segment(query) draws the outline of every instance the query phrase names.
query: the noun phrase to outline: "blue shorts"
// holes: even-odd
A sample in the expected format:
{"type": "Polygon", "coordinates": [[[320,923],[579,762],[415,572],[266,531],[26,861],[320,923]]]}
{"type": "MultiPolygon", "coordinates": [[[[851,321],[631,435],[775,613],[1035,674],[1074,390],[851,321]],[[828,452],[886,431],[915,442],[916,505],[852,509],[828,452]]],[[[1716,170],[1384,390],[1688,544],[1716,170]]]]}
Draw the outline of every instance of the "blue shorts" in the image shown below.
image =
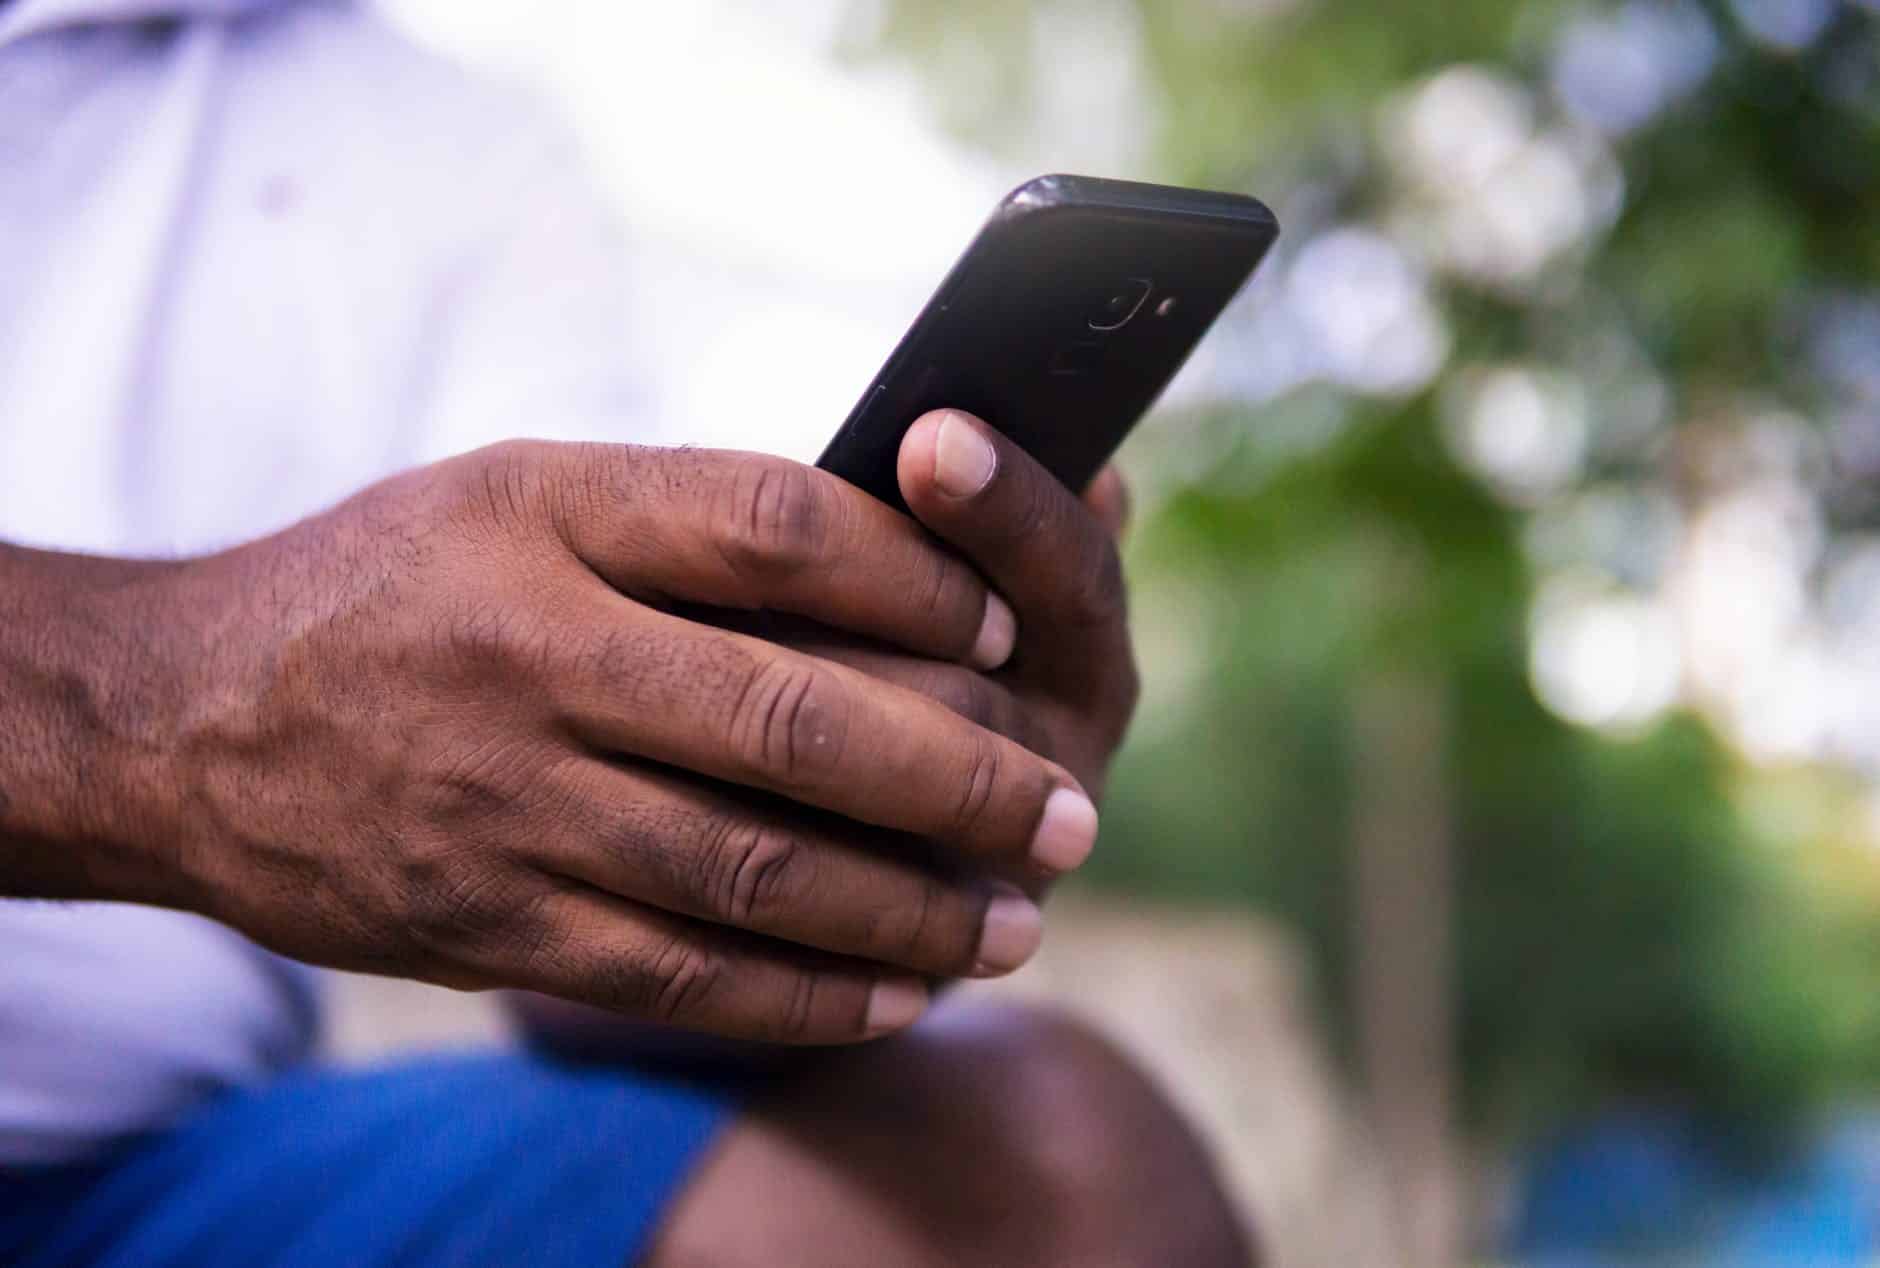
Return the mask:
{"type": "Polygon", "coordinates": [[[619,1268],[644,1256],[662,1213],[735,1108],[732,1094],[628,1070],[565,1066],[525,1052],[427,1059],[368,1071],[309,1069],[212,1103],[178,1127],[134,1144],[101,1163],[0,1174],[0,1263],[29,1268],[54,1265],[331,1266],[509,1264],[619,1268]]]}

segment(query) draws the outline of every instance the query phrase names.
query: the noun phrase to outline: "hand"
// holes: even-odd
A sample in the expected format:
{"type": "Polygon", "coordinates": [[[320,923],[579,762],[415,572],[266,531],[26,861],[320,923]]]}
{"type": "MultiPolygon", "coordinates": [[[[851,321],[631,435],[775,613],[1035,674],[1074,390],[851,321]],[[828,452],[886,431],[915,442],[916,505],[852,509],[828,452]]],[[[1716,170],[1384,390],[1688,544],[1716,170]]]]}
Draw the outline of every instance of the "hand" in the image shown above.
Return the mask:
{"type": "MultiPolygon", "coordinates": [[[[708,617],[919,692],[1037,752],[1064,760],[1088,789],[1098,789],[1134,705],[1138,683],[1128,636],[1120,568],[1114,544],[1127,518],[1127,492],[1115,468],[1104,468],[1079,501],[1031,458],[977,419],[944,411],[918,420],[902,443],[900,469],[902,494],[927,526],[971,557],[1012,601],[989,596],[984,649],[1017,649],[1009,663],[992,653],[965,665],[837,631],[807,620],[717,612],[708,617]],[[975,440],[990,446],[990,471],[984,453],[974,453],[975,440]]],[[[688,1069],[724,1067],[749,1074],[779,1060],[779,1050],[678,1037],[559,1001],[521,994],[511,1001],[527,1033],[551,1048],[580,1056],[669,1063],[688,1069]]]]}
{"type": "Polygon", "coordinates": [[[921,523],[977,567],[1004,600],[993,607],[991,621],[1015,620],[1014,655],[996,670],[923,655],[910,645],[895,649],[792,621],[780,636],[789,645],[915,690],[1069,768],[1092,795],[1100,795],[1109,763],[1133,711],[1139,687],[1127,625],[1126,596],[1115,542],[1127,516],[1127,492],[1115,468],[1105,468],[1080,500],[1021,449],[979,419],[957,411],[937,411],[917,420],[903,441],[899,458],[900,490],[921,523]]]}
{"type": "MultiPolygon", "coordinates": [[[[760,455],[519,443],[494,447],[389,481],[282,535],[186,567],[173,611],[207,653],[175,719],[163,784],[177,791],[167,815],[198,908],[299,959],[471,987],[516,986],[721,1035],[802,1042],[855,1040],[909,1023],[928,998],[918,977],[1003,972],[1036,948],[1038,913],[1018,892],[974,877],[991,868],[1047,876],[1081,863],[1095,835],[1095,812],[1068,770],[899,684],[673,614],[675,603],[784,610],[947,662],[988,665],[1004,659],[1012,631],[977,574],[907,520],[829,475],[760,455]],[[948,875],[896,850],[913,838],[975,865],[948,875]]],[[[1054,629],[1112,653],[1111,584],[1047,586],[1006,508],[1030,497],[1037,526],[1105,567],[1098,530],[1072,498],[1044,499],[1009,455],[988,490],[947,504],[917,481],[918,504],[1018,598],[1024,681],[1067,691],[1114,679],[1075,656],[1045,656],[1054,629]],[[991,535],[962,527],[971,507],[990,507],[991,535]]]]}

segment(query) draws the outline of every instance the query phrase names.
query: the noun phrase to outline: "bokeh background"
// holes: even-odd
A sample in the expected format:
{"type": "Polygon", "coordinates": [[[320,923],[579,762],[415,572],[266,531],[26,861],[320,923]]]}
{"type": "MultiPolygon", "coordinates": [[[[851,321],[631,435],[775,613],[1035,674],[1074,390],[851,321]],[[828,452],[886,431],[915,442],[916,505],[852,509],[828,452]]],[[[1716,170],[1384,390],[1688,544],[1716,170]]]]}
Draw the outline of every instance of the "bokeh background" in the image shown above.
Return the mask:
{"type": "MultiPolygon", "coordinates": [[[[1880,7],[1867,0],[1465,0],[1405,5],[1333,0],[695,0],[683,5],[386,0],[417,37],[548,97],[575,129],[639,243],[641,356],[658,370],[663,411],[698,440],[812,457],[998,194],[1039,171],[1077,171],[1248,191],[1276,207],[1283,244],[1124,454],[1140,503],[1128,553],[1147,696],[1112,788],[1099,855],[1056,919],[1044,959],[1009,989],[1064,997],[1109,1020],[1204,1121],[1280,1263],[1880,1263],[1880,588],[1880,7]]],[[[357,981],[333,1042],[342,1057],[492,1026],[471,1000],[357,981]]]]}

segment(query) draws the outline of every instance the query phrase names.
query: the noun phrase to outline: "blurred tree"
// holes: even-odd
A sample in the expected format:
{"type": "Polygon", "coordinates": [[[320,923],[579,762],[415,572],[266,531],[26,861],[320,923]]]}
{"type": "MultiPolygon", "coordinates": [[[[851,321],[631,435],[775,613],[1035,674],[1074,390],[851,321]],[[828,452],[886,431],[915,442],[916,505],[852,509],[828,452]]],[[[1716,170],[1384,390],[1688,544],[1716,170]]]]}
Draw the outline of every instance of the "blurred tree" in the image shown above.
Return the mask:
{"type": "MultiPolygon", "coordinates": [[[[1286,916],[1319,952],[1335,1022],[1352,991],[1350,845],[1364,834],[1364,684],[1407,673],[1440,705],[1428,726],[1446,789],[1434,811],[1455,878],[1456,1031],[1469,1119],[1496,1140],[1520,1139],[1571,1116],[1635,1098],[1674,1099],[1748,1126],[1787,1124],[1824,1087],[1880,1071],[1874,866],[1824,826],[1857,795],[1833,776],[1797,776],[1787,794],[1731,753],[1704,717],[1730,715],[1737,683],[1690,629],[1661,672],[1634,653],[1630,679],[1591,690],[1545,657],[1555,592],[1640,600],[1625,612],[1664,612],[1708,513],[1748,489],[1856,544],[1880,517],[1880,32],[1872,5],[1830,0],[1654,0],[1377,6],[1350,0],[1116,0],[1110,3],[888,0],[858,10],[852,52],[903,57],[921,69],[948,124],[1017,164],[1051,166],[1066,128],[1051,98],[1064,81],[1126,66],[1149,141],[1127,175],[1252,192],[1278,201],[1284,246],[1217,337],[1211,372],[1129,451],[1148,508],[1131,549],[1150,695],[1113,787],[1095,878],[1136,891],[1252,900],[1286,916]],[[1061,32],[1095,20],[1129,37],[1108,63],[1057,67],[1061,32]],[[1774,795],[1814,808],[1774,830],[1755,804],[1774,795]],[[1570,727],[1559,710],[1619,731],[1570,727]],[[1533,688],[1559,679],[1551,712],[1533,688]]],[[[1805,594],[1834,554],[1798,554],[1805,594]]]]}

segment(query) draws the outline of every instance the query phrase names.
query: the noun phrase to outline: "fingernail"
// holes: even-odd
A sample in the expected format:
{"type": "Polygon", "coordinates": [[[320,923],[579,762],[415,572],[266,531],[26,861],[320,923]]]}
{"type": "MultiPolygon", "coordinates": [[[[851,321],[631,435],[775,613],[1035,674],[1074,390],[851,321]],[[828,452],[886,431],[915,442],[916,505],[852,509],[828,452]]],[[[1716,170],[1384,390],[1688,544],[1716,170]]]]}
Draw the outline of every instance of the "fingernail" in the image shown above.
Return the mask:
{"type": "Polygon", "coordinates": [[[1041,945],[1043,934],[1042,916],[1038,907],[1019,891],[1000,892],[991,900],[984,917],[974,971],[974,976],[987,977],[1009,973],[1029,961],[1041,945]]]}
{"type": "Polygon", "coordinates": [[[990,443],[970,424],[956,414],[947,414],[941,421],[935,441],[935,481],[942,491],[953,497],[962,498],[976,494],[990,482],[996,466],[996,455],[990,443]]]}
{"type": "Polygon", "coordinates": [[[883,978],[876,980],[869,997],[865,1022],[866,1034],[871,1037],[902,1029],[916,1021],[926,1009],[930,997],[926,986],[917,979],[909,977],[883,978]]]}
{"type": "Polygon", "coordinates": [[[988,591],[985,610],[980,629],[970,655],[971,665],[982,670],[996,669],[1008,660],[1015,644],[1016,624],[1014,613],[1008,604],[996,594],[988,591]]]}
{"type": "Polygon", "coordinates": [[[1095,807],[1087,797],[1073,788],[1061,787],[1050,794],[1031,842],[1030,855],[1035,863],[1052,872],[1067,872],[1081,865],[1091,852],[1097,835],[1098,819],[1095,807]]]}

